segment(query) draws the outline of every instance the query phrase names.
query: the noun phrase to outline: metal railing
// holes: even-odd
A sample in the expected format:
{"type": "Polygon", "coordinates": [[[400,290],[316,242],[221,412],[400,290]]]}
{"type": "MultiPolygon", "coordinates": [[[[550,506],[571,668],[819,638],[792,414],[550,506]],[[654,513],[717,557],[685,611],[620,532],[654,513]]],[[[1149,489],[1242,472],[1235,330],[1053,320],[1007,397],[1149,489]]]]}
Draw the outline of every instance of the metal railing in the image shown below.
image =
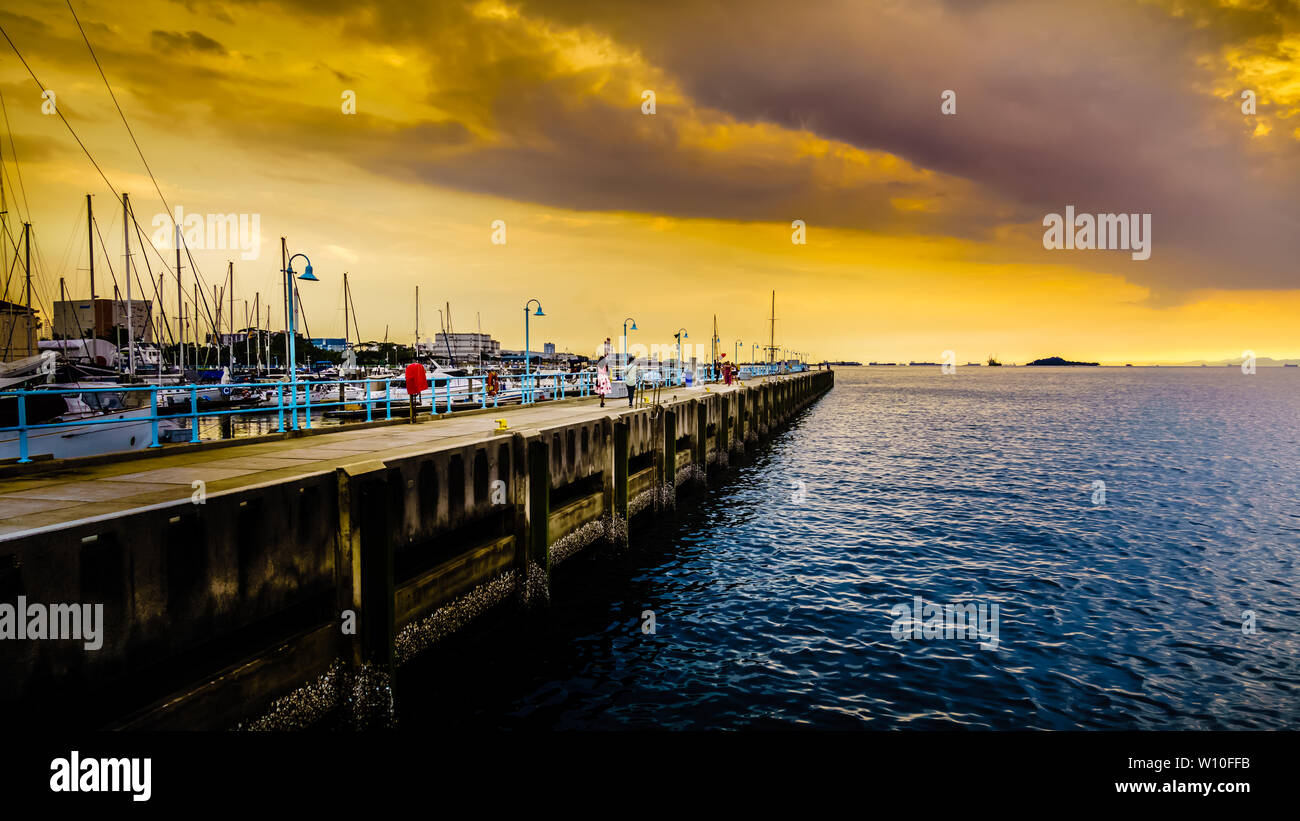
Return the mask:
{"type": "MultiPolygon", "coordinates": [[[[17,425],[0,427],[0,438],[17,432],[20,463],[30,463],[29,436],[36,432],[86,426],[149,423],[151,430],[150,448],[160,447],[159,424],[167,420],[187,421],[191,444],[199,442],[199,421],[237,416],[276,416],[276,432],[312,428],[313,415],[364,407],[364,421],[392,420],[394,404],[410,407],[403,377],[371,377],[359,379],[320,381],[201,384],[169,386],[136,385],[0,391],[0,401],[17,400],[17,425]],[[105,410],[100,402],[86,403],[108,415],[39,423],[27,422],[29,397],[67,396],[82,397],[89,394],[147,395],[138,402],[123,401],[120,406],[105,410]],[[205,408],[206,395],[216,389],[225,397],[243,400],[262,393],[257,404],[205,408]],[[147,408],[148,415],[122,415],[147,408]],[[349,397],[348,386],[358,386],[349,397]],[[325,399],[341,392],[343,398],[325,399]]],[[[518,374],[499,377],[497,392],[489,392],[489,374],[430,378],[430,387],[417,395],[417,412],[427,406],[421,400],[427,397],[430,415],[450,414],[455,406],[499,407],[503,403],[528,405],[549,399],[594,396],[596,373],[585,371],[576,373],[518,374]]],[[[712,378],[712,370],[701,367],[696,371],[679,368],[668,370],[666,379],[654,368],[648,369],[656,378],[637,378],[636,390],[661,385],[703,384],[720,381],[712,378]]],[[[807,370],[807,365],[745,365],[739,368],[741,379],[807,370]]]]}

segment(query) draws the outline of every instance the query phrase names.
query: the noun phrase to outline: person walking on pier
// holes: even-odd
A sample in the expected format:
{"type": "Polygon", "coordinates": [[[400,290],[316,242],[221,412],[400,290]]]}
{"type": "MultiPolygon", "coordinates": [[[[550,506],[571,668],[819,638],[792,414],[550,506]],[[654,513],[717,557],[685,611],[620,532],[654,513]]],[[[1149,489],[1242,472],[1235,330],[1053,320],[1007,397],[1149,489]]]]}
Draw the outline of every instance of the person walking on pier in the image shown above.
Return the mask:
{"type": "Polygon", "coordinates": [[[636,394],[638,386],[639,373],[635,357],[627,362],[623,377],[627,388],[629,407],[634,407],[636,394]]]}
{"type": "Polygon", "coordinates": [[[611,390],[611,384],[607,357],[602,357],[597,366],[596,383],[595,388],[600,397],[600,407],[605,408],[605,399],[611,390]]]}

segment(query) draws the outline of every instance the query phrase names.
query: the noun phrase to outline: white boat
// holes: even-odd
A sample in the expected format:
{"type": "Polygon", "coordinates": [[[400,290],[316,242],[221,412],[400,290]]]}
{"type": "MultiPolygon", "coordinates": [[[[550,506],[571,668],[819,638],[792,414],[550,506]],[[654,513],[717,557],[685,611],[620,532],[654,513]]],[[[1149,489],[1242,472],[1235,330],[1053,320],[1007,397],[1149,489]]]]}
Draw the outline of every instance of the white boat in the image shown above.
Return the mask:
{"type": "MultiPolygon", "coordinates": [[[[152,443],[151,409],[146,392],[90,390],[104,387],[102,383],[51,384],[26,397],[26,421],[28,425],[61,423],[59,427],[30,430],[27,436],[27,457],[48,456],[61,459],[143,449],[152,443]],[[61,393],[80,389],[85,389],[85,393],[61,393]],[[84,420],[87,424],[74,424],[84,420]]],[[[0,430],[0,459],[20,459],[20,433],[15,430],[0,430]]],[[[0,428],[17,427],[17,397],[0,395],[0,428]]],[[[162,432],[184,427],[180,422],[164,419],[159,422],[160,440],[166,438],[162,432]]]]}

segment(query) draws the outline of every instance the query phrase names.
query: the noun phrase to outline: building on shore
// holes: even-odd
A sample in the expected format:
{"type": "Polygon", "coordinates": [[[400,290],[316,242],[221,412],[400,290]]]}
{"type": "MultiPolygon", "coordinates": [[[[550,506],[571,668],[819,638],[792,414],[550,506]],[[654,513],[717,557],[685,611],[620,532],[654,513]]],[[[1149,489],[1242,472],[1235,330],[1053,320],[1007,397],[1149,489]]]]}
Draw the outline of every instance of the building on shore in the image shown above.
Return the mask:
{"type": "Polygon", "coordinates": [[[347,349],[347,340],[343,338],[312,338],[310,341],[315,347],[332,352],[345,352],[347,349]]]}
{"type": "Polygon", "coordinates": [[[434,358],[440,361],[450,359],[452,363],[474,361],[480,358],[486,360],[498,358],[501,354],[500,343],[484,333],[464,332],[451,333],[437,332],[432,348],[429,352],[434,358]]]}
{"type": "MultiPolygon", "coordinates": [[[[554,344],[549,343],[550,353],[531,348],[528,359],[533,367],[558,368],[568,370],[587,366],[589,357],[567,351],[563,352],[554,351],[554,344]]],[[[509,365],[522,367],[524,359],[524,351],[520,349],[515,350],[501,349],[499,357],[500,361],[509,365]]]]}
{"type": "Polygon", "coordinates": [[[0,300],[0,361],[10,362],[39,354],[36,342],[41,326],[41,320],[23,305],[6,301],[0,300]]]}
{"type": "MultiPolygon", "coordinates": [[[[56,301],[53,304],[53,334],[57,337],[72,339],[104,337],[113,338],[120,332],[124,341],[128,334],[127,319],[127,304],[125,300],[98,298],[93,299],[56,301]]],[[[137,342],[154,343],[153,324],[150,320],[152,309],[152,300],[138,299],[131,302],[131,325],[137,342]]]]}

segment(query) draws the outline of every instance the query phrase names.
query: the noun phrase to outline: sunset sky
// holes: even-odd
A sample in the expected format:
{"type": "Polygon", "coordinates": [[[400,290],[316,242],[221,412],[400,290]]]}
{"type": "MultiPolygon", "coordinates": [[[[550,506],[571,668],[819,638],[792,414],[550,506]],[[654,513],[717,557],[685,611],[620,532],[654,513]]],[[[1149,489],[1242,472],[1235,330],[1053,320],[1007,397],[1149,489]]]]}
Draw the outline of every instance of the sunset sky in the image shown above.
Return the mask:
{"type": "MultiPolygon", "coordinates": [[[[259,290],[280,328],[279,237],[310,257],[320,282],[301,285],[311,334],[342,335],[342,272],[349,271],[362,337],[412,341],[417,284],[423,337],[437,329],[437,309],[450,302],[456,331],[488,330],[507,347],[523,347],[523,303],[538,297],[548,316],[534,320],[531,339],[586,353],[633,315],[640,329],[632,341],[667,344],[681,325],[706,349],[715,312],[724,351],[766,340],[769,292],[777,290],[777,344],[827,359],[936,361],[949,349],[963,362],[995,354],[1013,363],[1050,355],[1119,363],[1300,355],[1300,10],[1282,0],[1075,0],[889,0],[584,2],[549,0],[419,3],[340,0],[72,2],[167,202],[188,212],[259,215],[261,255],[245,261],[237,249],[193,252],[209,292],[234,258],[237,310],[259,290]],[[1043,249],[1043,218],[1070,205],[1079,213],[1151,213],[1152,257],[1139,262],[1126,251],[1043,249]],[[805,221],[807,244],[792,244],[792,220],[805,221]],[[506,222],[506,244],[492,244],[494,220],[506,222]],[[941,112],[943,91],[955,91],[956,114],[941,112]],[[1256,114],[1242,113],[1244,90],[1254,93],[1256,114]],[[645,90],[655,92],[655,114],[642,113],[645,90]],[[342,111],[346,91],[355,92],[356,114],[342,111]]],[[[59,117],[42,113],[41,89],[0,37],[0,86],[13,142],[3,133],[10,230],[30,215],[37,242],[39,304],[48,307],[64,276],[74,297],[88,296],[84,196],[92,192],[109,259],[95,261],[102,295],[109,261],[121,278],[122,221],[112,193],[59,117]]],[[[129,191],[141,226],[165,211],[64,0],[9,0],[0,23],[117,191],[129,191]]],[[[169,312],[175,309],[174,279],[164,287],[169,312]]]]}

